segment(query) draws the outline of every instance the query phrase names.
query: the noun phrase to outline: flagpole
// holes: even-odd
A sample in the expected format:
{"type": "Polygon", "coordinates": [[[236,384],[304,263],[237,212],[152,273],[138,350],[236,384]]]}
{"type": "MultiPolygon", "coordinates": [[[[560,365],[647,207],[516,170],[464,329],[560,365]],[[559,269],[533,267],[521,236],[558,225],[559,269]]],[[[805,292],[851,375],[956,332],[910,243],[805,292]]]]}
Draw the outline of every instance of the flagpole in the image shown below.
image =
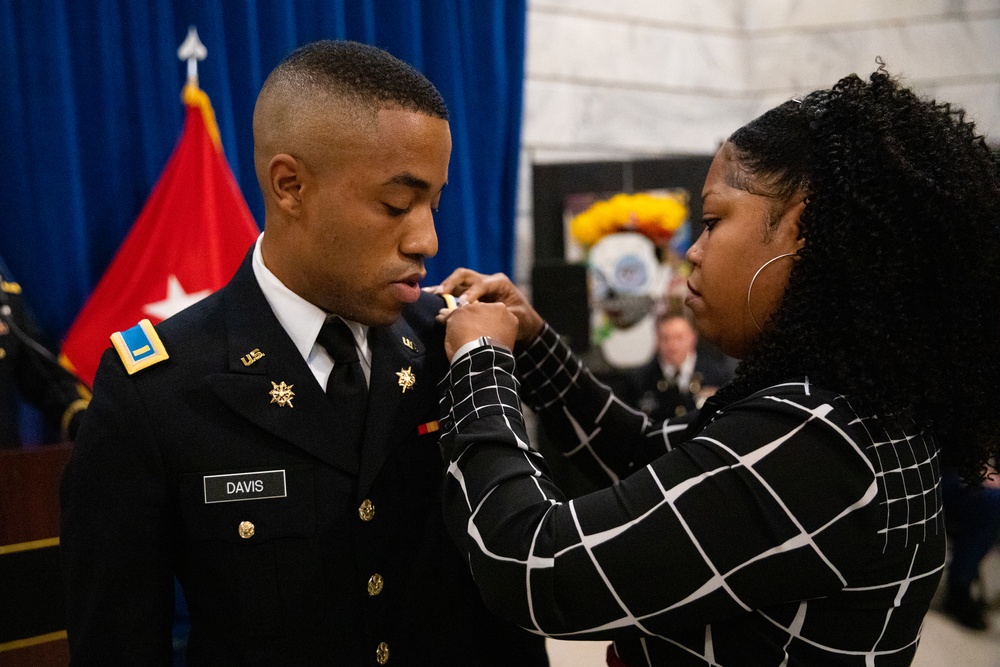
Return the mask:
{"type": "Polygon", "coordinates": [[[184,104],[200,108],[209,134],[217,150],[222,151],[221,139],[213,110],[206,94],[200,89],[198,77],[198,62],[207,59],[207,49],[201,41],[199,37],[195,26],[190,26],[186,38],[178,48],[177,53],[178,59],[187,61],[187,80],[180,96],[184,104]]]}
{"type": "Polygon", "coordinates": [[[187,35],[185,39],[178,49],[177,53],[178,59],[187,61],[187,83],[198,89],[198,61],[204,60],[207,56],[207,49],[200,40],[195,26],[190,26],[187,35]]]}

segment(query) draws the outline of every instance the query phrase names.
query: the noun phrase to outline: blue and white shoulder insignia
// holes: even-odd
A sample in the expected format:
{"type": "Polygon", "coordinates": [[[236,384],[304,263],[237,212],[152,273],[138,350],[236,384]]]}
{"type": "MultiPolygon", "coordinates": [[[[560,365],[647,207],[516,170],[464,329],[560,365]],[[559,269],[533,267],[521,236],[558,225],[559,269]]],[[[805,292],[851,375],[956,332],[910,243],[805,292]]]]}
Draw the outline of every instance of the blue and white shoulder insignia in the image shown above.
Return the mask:
{"type": "Polygon", "coordinates": [[[129,375],[169,358],[167,353],[151,322],[147,319],[143,319],[136,325],[130,329],[112,334],[111,340],[120,357],[129,375]]]}

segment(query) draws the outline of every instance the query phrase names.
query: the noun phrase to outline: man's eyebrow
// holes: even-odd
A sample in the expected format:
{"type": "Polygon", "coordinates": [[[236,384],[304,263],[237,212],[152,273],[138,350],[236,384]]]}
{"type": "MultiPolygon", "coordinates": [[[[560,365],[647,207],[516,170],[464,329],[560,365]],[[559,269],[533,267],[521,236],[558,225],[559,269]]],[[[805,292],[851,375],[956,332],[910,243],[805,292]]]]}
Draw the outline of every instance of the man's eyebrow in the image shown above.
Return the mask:
{"type": "Polygon", "coordinates": [[[413,188],[424,190],[429,190],[431,186],[429,182],[423,179],[419,178],[408,172],[395,175],[388,180],[383,185],[402,185],[413,188]]]}

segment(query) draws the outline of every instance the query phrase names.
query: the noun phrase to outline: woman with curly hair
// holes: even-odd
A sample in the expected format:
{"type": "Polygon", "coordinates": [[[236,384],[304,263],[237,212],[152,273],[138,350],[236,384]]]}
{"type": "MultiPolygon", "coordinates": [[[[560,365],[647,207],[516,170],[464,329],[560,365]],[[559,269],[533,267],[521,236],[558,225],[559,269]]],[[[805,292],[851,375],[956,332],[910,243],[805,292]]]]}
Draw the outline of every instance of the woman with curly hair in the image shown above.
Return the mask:
{"type": "Polygon", "coordinates": [[[828,89],[780,105],[735,132],[716,154],[703,189],[705,229],[690,251],[689,306],[703,335],[742,361],[734,381],[720,391],[689,424],[652,423],[597,382],[506,277],[458,269],[439,288],[469,305],[442,313],[452,371],[444,386],[443,451],[448,460],[445,510],[452,536],[468,558],[482,595],[495,611],[536,632],[565,639],[610,639],[608,665],[910,665],[924,618],[942,575],[946,543],[940,484],[944,461],[975,483],[1000,449],[1000,412],[993,392],[1000,360],[1000,165],[959,109],[919,98],[880,69],[866,81],[850,75],[828,89]],[[528,446],[518,391],[569,458],[607,487],[568,501],[548,476],[543,459],[528,446]]]}

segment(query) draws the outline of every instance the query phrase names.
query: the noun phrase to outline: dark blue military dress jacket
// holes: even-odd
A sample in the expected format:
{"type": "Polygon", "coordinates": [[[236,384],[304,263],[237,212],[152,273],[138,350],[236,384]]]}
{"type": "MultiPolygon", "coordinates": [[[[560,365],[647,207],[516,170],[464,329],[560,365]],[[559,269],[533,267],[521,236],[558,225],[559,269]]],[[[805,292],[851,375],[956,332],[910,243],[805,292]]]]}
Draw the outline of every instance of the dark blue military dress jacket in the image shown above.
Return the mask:
{"type": "Polygon", "coordinates": [[[445,533],[441,507],[442,464],[438,442],[438,382],[447,370],[442,330],[433,320],[441,298],[424,294],[393,326],[370,329],[372,364],[363,452],[337,441],[342,421],[317,381],[272,312],[256,282],[249,256],[228,286],[155,328],[169,358],[129,374],[115,350],[106,352],[95,382],[95,395],[64,478],[62,547],[67,575],[69,642],[74,665],[170,665],[174,575],[183,585],[192,623],[187,655],[189,665],[546,665],[543,641],[500,620],[485,610],[463,561],[445,533]]]}

